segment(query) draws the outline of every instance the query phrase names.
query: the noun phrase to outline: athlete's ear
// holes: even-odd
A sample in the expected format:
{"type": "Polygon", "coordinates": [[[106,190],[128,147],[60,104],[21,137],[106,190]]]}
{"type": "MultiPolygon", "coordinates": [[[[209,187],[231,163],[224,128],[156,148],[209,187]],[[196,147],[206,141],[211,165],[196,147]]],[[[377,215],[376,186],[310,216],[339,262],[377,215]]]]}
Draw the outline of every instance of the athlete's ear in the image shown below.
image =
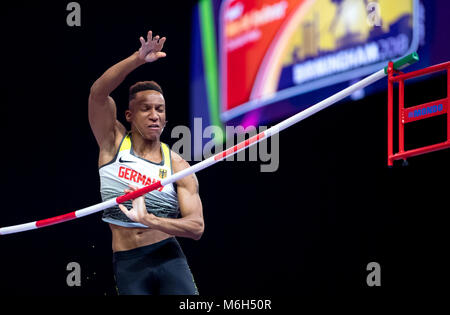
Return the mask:
{"type": "Polygon", "coordinates": [[[131,123],[132,115],[131,109],[130,111],[129,109],[125,111],[125,117],[127,121],[127,122],[131,123]]]}

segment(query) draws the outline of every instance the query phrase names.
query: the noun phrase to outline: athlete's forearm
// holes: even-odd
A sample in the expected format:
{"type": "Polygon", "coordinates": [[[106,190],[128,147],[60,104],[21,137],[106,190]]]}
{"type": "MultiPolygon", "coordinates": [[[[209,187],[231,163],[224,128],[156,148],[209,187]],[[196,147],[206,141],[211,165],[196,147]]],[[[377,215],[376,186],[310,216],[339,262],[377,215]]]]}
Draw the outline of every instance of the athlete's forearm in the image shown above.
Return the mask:
{"type": "Polygon", "coordinates": [[[139,53],[135,52],[134,54],[116,64],[111,67],[98,79],[94,83],[91,88],[91,94],[101,97],[106,97],[120,85],[124,80],[128,74],[137,68],[141,65],[145,63],[145,61],[139,58],[139,53]]]}
{"type": "Polygon", "coordinates": [[[204,228],[204,224],[203,219],[199,218],[190,217],[176,218],[178,219],[157,217],[150,214],[145,218],[143,223],[151,228],[160,230],[161,231],[174,236],[191,238],[195,240],[199,240],[203,233],[204,228]]]}

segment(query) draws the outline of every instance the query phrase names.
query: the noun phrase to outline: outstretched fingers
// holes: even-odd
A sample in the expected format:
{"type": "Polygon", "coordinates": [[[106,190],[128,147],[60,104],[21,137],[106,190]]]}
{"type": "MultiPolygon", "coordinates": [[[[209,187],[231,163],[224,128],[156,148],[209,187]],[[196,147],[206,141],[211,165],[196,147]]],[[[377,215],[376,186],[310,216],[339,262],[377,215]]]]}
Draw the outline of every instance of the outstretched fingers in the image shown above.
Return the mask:
{"type": "Polygon", "coordinates": [[[152,39],[152,31],[150,31],[152,30],[148,31],[147,37],[147,41],[150,42],[152,39]]]}
{"type": "Polygon", "coordinates": [[[159,51],[162,49],[164,44],[166,40],[166,37],[162,37],[157,43],[155,48],[159,51]]]}
{"type": "Polygon", "coordinates": [[[147,35],[147,40],[145,40],[141,35],[140,40],[141,44],[145,44],[145,43],[149,44],[153,42],[155,44],[161,44],[161,45],[165,42],[166,38],[165,37],[161,37],[158,35],[156,35],[153,37],[152,31],[149,31],[147,35]]]}

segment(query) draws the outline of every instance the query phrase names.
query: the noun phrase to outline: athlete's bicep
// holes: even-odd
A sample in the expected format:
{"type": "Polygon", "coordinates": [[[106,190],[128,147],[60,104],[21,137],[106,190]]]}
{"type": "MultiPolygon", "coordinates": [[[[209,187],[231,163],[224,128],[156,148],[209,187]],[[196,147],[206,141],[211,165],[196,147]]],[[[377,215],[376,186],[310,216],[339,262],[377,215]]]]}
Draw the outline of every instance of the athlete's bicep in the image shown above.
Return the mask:
{"type": "MultiPolygon", "coordinates": [[[[182,217],[190,216],[192,217],[196,217],[203,222],[203,213],[202,204],[199,193],[199,183],[194,173],[181,179],[176,182],[177,186],[177,192],[180,210],[182,217]]],[[[189,167],[189,164],[176,154],[173,154],[173,169],[175,173],[180,171],[189,167]]]]}
{"type": "Polygon", "coordinates": [[[194,175],[191,175],[177,182],[177,191],[180,209],[182,217],[190,216],[194,217],[198,217],[198,219],[203,220],[203,213],[202,204],[199,193],[198,188],[198,183],[194,175]]]}

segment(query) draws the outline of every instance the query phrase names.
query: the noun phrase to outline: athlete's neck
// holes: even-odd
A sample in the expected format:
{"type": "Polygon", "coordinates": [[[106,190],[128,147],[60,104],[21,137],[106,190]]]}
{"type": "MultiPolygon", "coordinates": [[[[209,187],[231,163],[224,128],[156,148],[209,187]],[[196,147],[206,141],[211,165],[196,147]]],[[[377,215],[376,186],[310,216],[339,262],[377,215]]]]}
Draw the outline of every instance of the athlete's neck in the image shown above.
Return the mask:
{"type": "Polygon", "coordinates": [[[131,135],[131,140],[133,148],[134,153],[143,158],[152,159],[157,159],[162,158],[160,146],[161,146],[159,137],[151,140],[143,138],[141,134],[137,131],[132,130],[131,135]]]}

